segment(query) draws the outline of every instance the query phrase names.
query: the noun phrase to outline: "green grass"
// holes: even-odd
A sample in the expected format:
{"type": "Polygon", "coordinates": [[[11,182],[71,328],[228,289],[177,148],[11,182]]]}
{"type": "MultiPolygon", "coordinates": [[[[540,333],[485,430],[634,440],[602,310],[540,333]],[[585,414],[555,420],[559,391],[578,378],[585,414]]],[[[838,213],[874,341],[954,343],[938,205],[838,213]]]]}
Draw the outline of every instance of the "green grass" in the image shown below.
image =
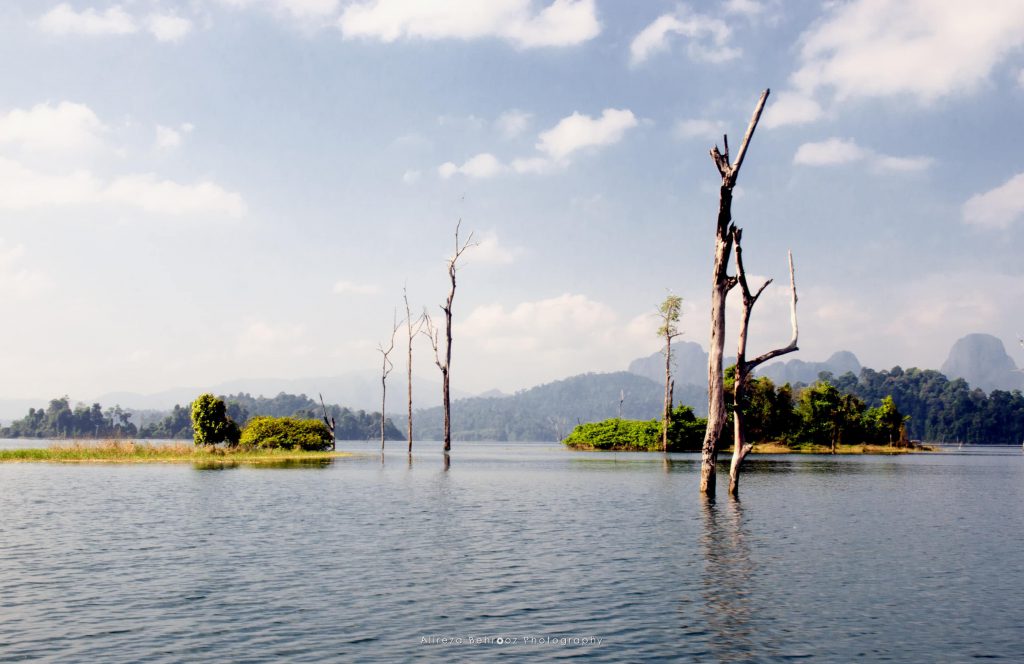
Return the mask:
{"type": "Polygon", "coordinates": [[[185,443],[161,445],[112,440],[88,444],[76,443],[33,449],[0,450],[0,462],[113,463],[195,463],[207,465],[246,463],[246,464],[276,463],[290,461],[316,461],[332,459],[351,455],[343,452],[313,452],[297,450],[236,448],[230,449],[209,446],[201,447],[185,443]]]}

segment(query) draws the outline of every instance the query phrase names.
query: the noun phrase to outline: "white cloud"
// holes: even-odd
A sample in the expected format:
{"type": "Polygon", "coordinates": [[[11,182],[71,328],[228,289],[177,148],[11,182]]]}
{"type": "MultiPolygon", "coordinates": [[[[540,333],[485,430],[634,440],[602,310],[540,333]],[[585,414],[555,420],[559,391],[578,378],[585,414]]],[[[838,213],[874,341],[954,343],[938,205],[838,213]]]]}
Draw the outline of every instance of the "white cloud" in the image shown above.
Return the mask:
{"type": "Polygon", "coordinates": [[[440,39],[476,39],[490,37],[505,39],[520,47],[572,46],[590,40],[600,32],[600,24],[597,19],[594,0],[555,0],[538,13],[534,13],[532,0],[490,0],[484,3],[473,0],[447,0],[443,2],[424,2],[420,0],[368,0],[349,5],[342,14],[338,24],[345,38],[370,38],[392,43],[399,38],[440,39]]]}
{"type": "Polygon", "coordinates": [[[851,139],[831,138],[821,142],[803,144],[799,146],[793,160],[794,164],[814,166],[842,164],[860,160],[866,157],[868,153],[860,147],[851,139]]]}
{"type": "Polygon", "coordinates": [[[48,279],[40,272],[26,265],[26,251],[24,245],[20,244],[9,247],[3,238],[0,238],[0,293],[6,298],[28,299],[45,290],[51,285],[48,279]]]}
{"type": "Polygon", "coordinates": [[[326,17],[335,14],[338,8],[338,0],[274,0],[273,4],[280,10],[286,11],[294,16],[302,18],[313,18],[326,17]]]}
{"type": "Polygon", "coordinates": [[[723,62],[737,58],[741,53],[740,49],[727,45],[732,32],[726,23],[718,19],[684,10],[674,14],[664,14],[656,19],[639,33],[630,44],[631,61],[633,65],[641,64],[655,54],[668,49],[669,35],[674,34],[688,38],[688,55],[695,60],[711,62],[723,62]]]}
{"type": "Polygon", "coordinates": [[[497,119],[495,123],[502,136],[508,139],[515,138],[524,132],[528,127],[532,118],[532,114],[516,109],[511,109],[501,114],[497,119]]]}
{"type": "Polygon", "coordinates": [[[414,184],[420,180],[421,176],[421,172],[418,170],[406,170],[402,177],[403,183],[410,185],[414,184]]]}
{"type": "Polygon", "coordinates": [[[303,355],[309,353],[309,347],[304,343],[305,329],[301,324],[289,324],[273,325],[263,321],[256,321],[246,326],[238,336],[235,349],[237,354],[242,356],[267,355],[290,355],[294,356],[303,355]]]}
{"type": "Polygon", "coordinates": [[[91,7],[77,13],[68,3],[61,3],[39,18],[39,27],[45,32],[56,35],[73,35],[95,36],[131,34],[137,32],[138,28],[133,18],[118,5],[109,8],[101,13],[91,7]]]}
{"type": "Polygon", "coordinates": [[[516,173],[523,174],[535,174],[540,175],[549,173],[554,171],[565,165],[557,163],[548,158],[542,157],[531,157],[529,158],[520,158],[514,159],[511,163],[511,167],[516,173]]]}
{"type": "Polygon", "coordinates": [[[536,148],[555,160],[563,160],[574,152],[588,147],[609,145],[619,142],[627,130],[637,125],[637,119],[630,110],[621,109],[605,109],[600,118],[595,119],[577,112],[563,119],[554,127],[540,134],[536,148]]]}
{"type": "Polygon", "coordinates": [[[619,321],[617,314],[607,305],[578,294],[564,294],[553,298],[519,304],[509,309],[500,304],[483,305],[473,310],[459,327],[460,336],[474,339],[484,350],[501,354],[508,352],[543,350],[547,352],[577,348],[587,339],[600,334],[619,321]]]}
{"type": "Polygon", "coordinates": [[[719,120],[695,119],[688,119],[677,122],[672,133],[678,138],[684,139],[699,138],[711,140],[716,140],[721,138],[725,131],[725,123],[719,120]]]}
{"type": "Polygon", "coordinates": [[[379,289],[376,285],[368,284],[362,284],[346,280],[342,280],[335,283],[333,290],[335,294],[345,294],[368,295],[378,293],[379,289]]]}
{"type": "Polygon", "coordinates": [[[157,148],[166,150],[179,148],[181,144],[181,135],[177,130],[160,125],[156,125],[156,135],[155,144],[157,148]]]}
{"type": "Polygon", "coordinates": [[[996,65],[1024,45],[1024,3],[1014,0],[993,0],[979,5],[956,0],[857,0],[847,3],[834,3],[828,16],[802,36],[801,66],[791,77],[792,84],[806,93],[828,88],[838,99],[910,95],[926,103],[948,95],[970,92],[985,80],[996,65]]]}
{"type": "Polygon", "coordinates": [[[158,41],[165,42],[175,42],[180,40],[184,37],[191,31],[192,25],[190,20],[173,15],[168,15],[152,14],[147,18],[146,25],[148,30],[158,41]]]}
{"type": "Polygon", "coordinates": [[[55,106],[48,103],[41,103],[27,110],[15,109],[0,117],[0,144],[12,144],[27,152],[40,151],[84,151],[94,149],[101,145],[101,136],[106,129],[94,112],[86,105],[63,101],[55,106]]]}
{"type": "Polygon", "coordinates": [[[765,11],[764,5],[756,0],[727,0],[724,5],[724,9],[726,13],[743,15],[749,17],[756,17],[762,15],[765,11]]]}
{"type": "Polygon", "coordinates": [[[874,171],[885,173],[913,173],[927,170],[933,163],[933,159],[921,156],[899,157],[882,154],[860,146],[852,139],[831,138],[824,141],[801,144],[793,157],[793,164],[809,166],[828,166],[863,161],[867,162],[874,171]]]}
{"type": "Polygon", "coordinates": [[[180,216],[185,215],[223,215],[235,218],[243,216],[247,208],[240,194],[227,191],[211,181],[190,185],[181,184],[168,180],[161,180],[151,174],[137,174],[118,177],[107,183],[86,170],[56,175],[36,172],[10,159],[0,158],[0,209],[23,210],[27,209],[84,205],[122,205],[157,214],[180,216]]]}
{"type": "Polygon", "coordinates": [[[524,251],[518,247],[506,247],[500,244],[497,234],[493,231],[481,235],[477,241],[477,245],[465,255],[468,262],[496,265],[504,265],[513,263],[524,251]]]}
{"type": "Polygon", "coordinates": [[[442,178],[447,179],[458,173],[477,179],[491,178],[504,172],[506,168],[495,156],[489,153],[480,153],[466,161],[463,165],[458,166],[452,162],[447,162],[439,167],[438,172],[442,178]]]}
{"type": "Polygon", "coordinates": [[[785,91],[775,96],[769,103],[761,123],[766,128],[772,128],[785,125],[810,123],[819,119],[823,116],[823,111],[819,103],[811,97],[793,91],[785,91]]]}
{"type": "Polygon", "coordinates": [[[1024,218],[1024,172],[1011,177],[1008,181],[992,190],[973,196],[963,205],[962,213],[965,223],[990,228],[1006,228],[1024,218]]]}

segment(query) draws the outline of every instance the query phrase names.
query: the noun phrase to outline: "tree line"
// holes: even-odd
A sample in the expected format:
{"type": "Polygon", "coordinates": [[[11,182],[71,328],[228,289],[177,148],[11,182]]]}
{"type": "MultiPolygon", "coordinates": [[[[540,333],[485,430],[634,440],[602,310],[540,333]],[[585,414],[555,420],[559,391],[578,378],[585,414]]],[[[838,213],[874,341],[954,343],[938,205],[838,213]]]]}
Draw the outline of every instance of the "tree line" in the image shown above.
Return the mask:
{"type": "MultiPolygon", "coordinates": [[[[104,410],[98,402],[91,405],[77,404],[72,408],[68,396],[51,400],[46,408],[31,408],[25,417],[0,430],[0,436],[10,438],[115,438],[128,437],[146,439],[192,439],[194,435],[191,414],[193,404],[176,405],[163,418],[140,427],[131,421],[132,412],[117,406],[104,410]]],[[[254,397],[247,393],[223,396],[228,416],[241,427],[257,416],[289,417],[300,419],[320,419],[325,415],[335,420],[335,434],[339,440],[363,440],[378,437],[381,431],[381,414],[352,409],[334,404],[323,406],[304,394],[294,395],[281,392],[275,397],[254,397]]],[[[402,439],[402,435],[390,418],[384,418],[384,435],[392,440],[402,439]]]]}

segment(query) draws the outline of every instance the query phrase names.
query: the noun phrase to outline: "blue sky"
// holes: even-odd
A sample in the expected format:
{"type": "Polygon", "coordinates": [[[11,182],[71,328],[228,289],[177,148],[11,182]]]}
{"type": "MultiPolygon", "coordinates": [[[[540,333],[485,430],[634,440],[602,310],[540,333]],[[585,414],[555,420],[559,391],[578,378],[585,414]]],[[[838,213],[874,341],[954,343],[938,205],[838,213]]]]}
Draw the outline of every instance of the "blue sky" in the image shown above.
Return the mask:
{"type": "MultiPolygon", "coordinates": [[[[73,2],[7,2],[0,9],[0,58],[9,63],[0,97],[0,347],[0,397],[91,396],[113,390],[153,391],[247,377],[330,375],[375,368],[405,283],[414,309],[437,313],[446,293],[445,260],[457,220],[481,242],[466,255],[456,298],[455,386],[464,391],[512,390],[586,371],[616,370],[659,347],[651,312],[669,290],[684,297],[684,338],[705,344],[718,175],[706,151],[726,132],[737,147],[761,89],[773,90],[740,178],[733,216],[743,228],[748,272],[786,282],[786,249],[795,253],[803,360],[848,348],[869,366],[940,366],[952,341],[972,331],[996,333],[1020,363],[1015,334],[1024,331],[1021,224],[1023,217],[1024,4],[1018,1],[866,0],[821,3],[754,0],[694,3],[601,1],[220,0],[73,2]]],[[[788,294],[781,284],[768,290],[751,323],[752,351],[788,341],[788,294]]],[[[420,375],[436,378],[426,342],[416,347],[420,375]]]]}

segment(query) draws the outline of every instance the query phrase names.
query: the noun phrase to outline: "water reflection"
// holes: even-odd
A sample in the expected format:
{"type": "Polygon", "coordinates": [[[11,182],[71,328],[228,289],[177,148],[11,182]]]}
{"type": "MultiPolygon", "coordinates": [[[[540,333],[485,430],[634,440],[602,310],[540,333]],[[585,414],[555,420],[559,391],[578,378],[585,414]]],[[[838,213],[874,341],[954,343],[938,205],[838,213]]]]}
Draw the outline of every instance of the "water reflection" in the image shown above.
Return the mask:
{"type": "Polygon", "coordinates": [[[242,467],[254,469],[322,469],[330,467],[334,462],[334,458],[319,458],[317,459],[291,459],[263,460],[247,462],[241,462],[233,460],[227,461],[194,461],[192,465],[195,470],[212,471],[235,469],[242,467]]]}
{"type": "Polygon", "coordinates": [[[743,508],[737,500],[719,506],[712,500],[704,499],[702,510],[704,531],[698,541],[704,561],[702,580],[700,612],[702,621],[709,630],[708,646],[715,661],[731,661],[746,660],[754,650],[753,610],[750,603],[753,563],[743,519],[743,508]]]}

